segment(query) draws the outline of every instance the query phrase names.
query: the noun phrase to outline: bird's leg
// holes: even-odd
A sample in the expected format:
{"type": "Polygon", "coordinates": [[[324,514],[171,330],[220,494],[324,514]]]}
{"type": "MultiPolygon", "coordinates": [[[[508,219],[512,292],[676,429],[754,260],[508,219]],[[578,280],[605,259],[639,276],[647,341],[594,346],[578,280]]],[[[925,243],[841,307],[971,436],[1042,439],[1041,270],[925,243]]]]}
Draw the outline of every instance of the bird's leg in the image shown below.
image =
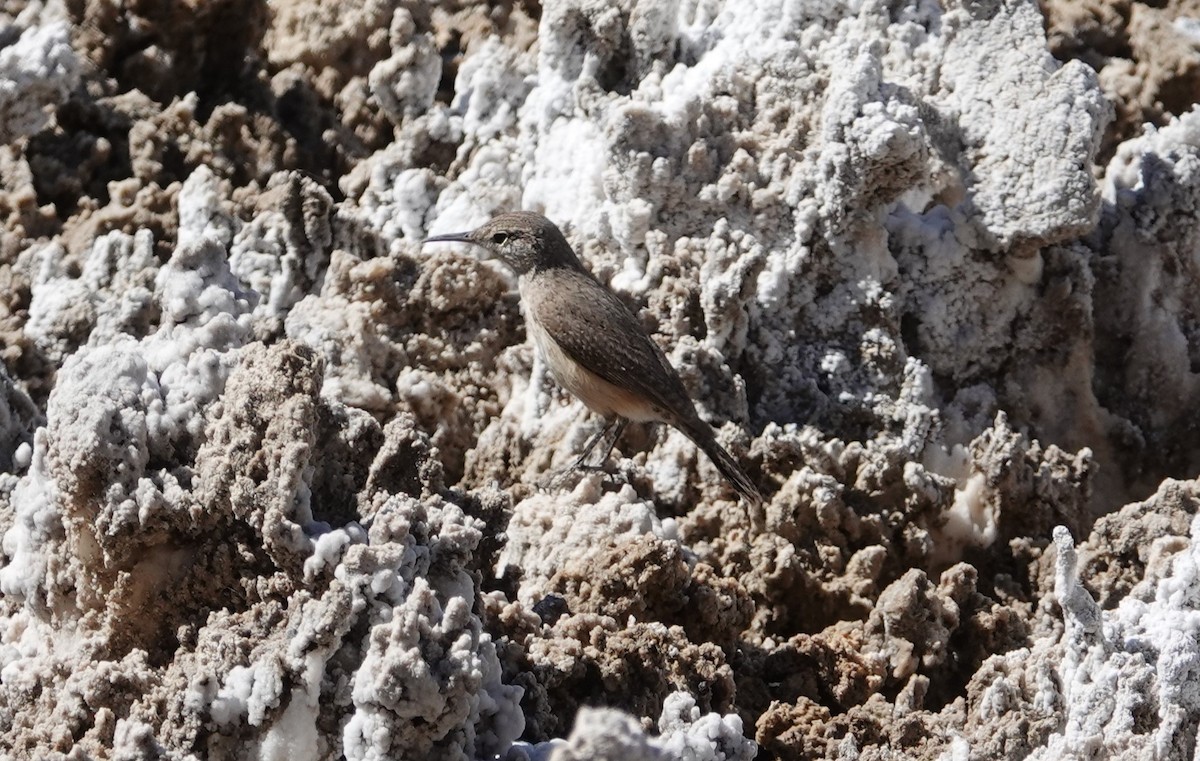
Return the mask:
{"type": "MultiPolygon", "coordinates": [[[[580,455],[567,471],[582,470],[592,470],[599,469],[595,466],[584,466],[589,455],[606,434],[617,424],[618,435],[624,424],[623,418],[608,418],[600,429],[589,439],[580,455]]],[[[615,436],[609,442],[604,458],[600,461],[602,465],[615,443],[615,436]]]]}
{"type": "Polygon", "coordinates": [[[554,473],[544,482],[542,486],[557,487],[562,486],[571,475],[579,471],[590,472],[603,470],[602,467],[585,465],[586,460],[599,442],[615,429],[616,434],[608,438],[605,450],[605,461],[611,452],[617,438],[624,427],[625,423],[624,419],[615,417],[604,419],[604,425],[589,438],[582,452],[572,464],[554,473]]]}
{"type": "Polygon", "coordinates": [[[608,433],[604,440],[604,455],[593,465],[583,465],[585,459],[597,442],[593,441],[572,467],[573,470],[594,471],[605,471],[605,466],[618,439],[626,426],[627,422],[624,418],[617,418],[608,422],[601,433],[608,433]]]}
{"type": "Polygon", "coordinates": [[[604,455],[600,458],[596,467],[601,468],[608,461],[616,442],[619,438],[627,424],[627,420],[623,418],[617,418],[617,423],[610,436],[608,437],[604,455]]]}

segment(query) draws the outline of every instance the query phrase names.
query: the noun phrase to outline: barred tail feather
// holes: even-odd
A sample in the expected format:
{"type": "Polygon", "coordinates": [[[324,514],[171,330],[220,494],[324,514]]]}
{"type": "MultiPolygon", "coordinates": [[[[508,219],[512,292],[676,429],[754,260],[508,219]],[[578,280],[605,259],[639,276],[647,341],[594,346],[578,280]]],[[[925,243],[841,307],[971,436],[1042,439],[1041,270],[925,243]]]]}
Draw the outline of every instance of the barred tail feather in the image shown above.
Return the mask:
{"type": "Polygon", "coordinates": [[[747,507],[755,529],[761,529],[765,518],[762,508],[763,498],[761,493],[740,465],[717,441],[711,427],[701,422],[690,430],[684,430],[698,447],[706,454],[721,474],[725,477],[741,496],[747,507]]]}

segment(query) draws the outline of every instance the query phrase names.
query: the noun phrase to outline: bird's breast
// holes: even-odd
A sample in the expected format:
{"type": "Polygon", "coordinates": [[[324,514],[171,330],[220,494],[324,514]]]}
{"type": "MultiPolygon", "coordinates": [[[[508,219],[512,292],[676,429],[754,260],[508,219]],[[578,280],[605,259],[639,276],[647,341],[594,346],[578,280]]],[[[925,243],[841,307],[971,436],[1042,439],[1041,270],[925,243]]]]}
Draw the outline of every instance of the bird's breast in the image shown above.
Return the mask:
{"type": "Polygon", "coordinates": [[[595,413],[607,418],[616,416],[639,422],[663,421],[665,417],[648,399],[632,390],[611,383],[590,370],[564,350],[546,328],[541,316],[541,310],[547,308],[546,299],[539,298],[539,294],[530,292],[526,279],[522,278],[520,286],[527,331],[544,363],[556,382],[580,400],[595,413]]]}

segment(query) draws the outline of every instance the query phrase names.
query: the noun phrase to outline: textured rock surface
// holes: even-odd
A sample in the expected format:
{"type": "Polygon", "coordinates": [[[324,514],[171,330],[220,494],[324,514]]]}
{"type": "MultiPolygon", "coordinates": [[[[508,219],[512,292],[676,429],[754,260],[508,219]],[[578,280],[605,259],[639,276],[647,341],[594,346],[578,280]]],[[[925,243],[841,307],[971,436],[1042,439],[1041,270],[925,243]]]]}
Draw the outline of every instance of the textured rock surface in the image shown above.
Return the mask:
{"type": "Polygon", "coordinates": [[[1200,408],[1197,210],[1200,206],[1199,9],[1192,2],[743,2],[647,0],[421,4],[393,0],[170,3],[46,0],[0,8],[0,756],[348,759],[1188,758],[1200,747],[1200,491],[1195,409],[1200,408]],[[561,225],[587,265],[631,306],[677,366],[699,409],[769,497],[760,534],[710,463],[678,432],[632,425],[619,442],[610,473],[555,479],[597,424],[551,381],[526,339],[512,277],[474,251],[419,246],[426,234],[464,229],[512,207],[543,211],[561,225]]]}

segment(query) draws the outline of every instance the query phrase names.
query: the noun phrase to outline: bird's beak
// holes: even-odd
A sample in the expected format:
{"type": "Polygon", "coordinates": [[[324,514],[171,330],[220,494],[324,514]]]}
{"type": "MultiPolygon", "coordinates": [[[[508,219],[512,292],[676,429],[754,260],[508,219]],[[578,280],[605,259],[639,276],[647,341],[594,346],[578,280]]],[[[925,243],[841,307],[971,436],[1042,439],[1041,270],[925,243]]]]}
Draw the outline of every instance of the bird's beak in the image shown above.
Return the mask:
{"type": "Polygon", "coordinates": [[[469,236],[470,232],[462,232],[458,233],[454,233],[438,235],[429,237],[424,240],[422,245],[435,242],[471,242],[469,236]]]}

